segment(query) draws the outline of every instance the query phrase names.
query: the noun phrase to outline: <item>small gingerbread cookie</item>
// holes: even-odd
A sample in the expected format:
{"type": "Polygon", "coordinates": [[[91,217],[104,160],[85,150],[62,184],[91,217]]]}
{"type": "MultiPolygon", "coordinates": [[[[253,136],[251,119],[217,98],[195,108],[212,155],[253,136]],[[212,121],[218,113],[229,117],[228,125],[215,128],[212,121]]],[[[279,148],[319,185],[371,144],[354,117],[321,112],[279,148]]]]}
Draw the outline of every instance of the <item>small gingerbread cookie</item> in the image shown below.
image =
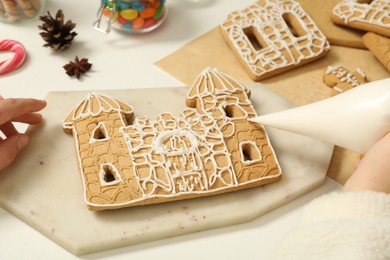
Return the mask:
{"type": "Polygon", "coordinates": [[[241,11],[236,11],[229,14],[227,20],[220,25],[221,32],[229,46],[239,59],[250,76],[253,80],[258,81],[286,71],[317,59],[325,55],[331,47],[326,38],[310,17],[301,7],[298,3],[292,0],[263,0],[246,8],[241,11]]]}
{"type": "Polygon", "coordinates": [[[5,18],[6,20],[11,21],[16,21],[20,19],[21,19],[16,2],[12,0],[8,0],[6,1],[2,1],[3,7],[2,5],[2,9],[4,9],[4,15],[3,19],[5,18]]]}
{"type": "Polygon", "coordinates": [[[2,1],[0,1],[0,17],[5,15],[5,12],[4,7],[2,3],[2,1]]]}
{"type": "Polygon", "coordinates": [[[390,37],[390,1],[386,0],[375,0],[371,1],[367,0],[343,0],[335,6],[333,10],[330,18],[334,23],[342,25],[353,28],[359,29],[365,31],[375,32],[385,36],[390,37]]]}
{"type": "Polygon", "coordinates": [[[384,66],[390,73],[390,38],[385,37],[374,33],[368,32],[370,33],[366,33],[363,37],[363,42],[365,45],[376,57],[384,66]]]}
{"type": "Polygon", "coordinates": [[[339,93],[341,93],[365,83],[367,83],[367,78],[365,73],[360,69],[356,68],[354,72],[350,72],[349,70],[344,67],[335,65],[337,66],[328,66],[323,78],[324,83],[335,90],[339,93]]]}
{"type": "Polygon", "coordinates": [[[279,180],[281,176],[281,170],[267,135],[263,127],[247,120],[257,115],[249,99],[250,89],[237,81],[215,69],[208,68],[202,72],[190,89],[186,99],[187,107],[182,112],[180,117],[176,117],[169,113],[163,113],[154,120],[143,118],[133,118],[133,108],[113,98],[98,94],[89,94],[86,99],[74,108],[65,120],[63,127],[68,132],[73,132],[80,171],[84,187],[84,198],[89,209],[100,210],[173,201],[212,195],[254,187],[279,180]]]}

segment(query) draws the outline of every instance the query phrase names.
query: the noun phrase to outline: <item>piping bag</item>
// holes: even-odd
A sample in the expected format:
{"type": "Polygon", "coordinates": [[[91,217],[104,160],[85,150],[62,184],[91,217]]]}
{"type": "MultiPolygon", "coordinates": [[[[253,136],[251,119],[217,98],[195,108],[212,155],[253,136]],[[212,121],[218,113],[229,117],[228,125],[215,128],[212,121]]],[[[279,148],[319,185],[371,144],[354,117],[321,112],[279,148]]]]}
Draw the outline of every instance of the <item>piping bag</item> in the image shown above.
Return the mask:
{"type": "Polygon", "coordinates": [[[359,86],[333,97],[317,102],[295,108],[260,116],[250,119],[250,121],[271,127],[291,132],[324,141],[360,153],[364,153],[375,143],[390,131],[390,78],[372,82],[359,86]]]}

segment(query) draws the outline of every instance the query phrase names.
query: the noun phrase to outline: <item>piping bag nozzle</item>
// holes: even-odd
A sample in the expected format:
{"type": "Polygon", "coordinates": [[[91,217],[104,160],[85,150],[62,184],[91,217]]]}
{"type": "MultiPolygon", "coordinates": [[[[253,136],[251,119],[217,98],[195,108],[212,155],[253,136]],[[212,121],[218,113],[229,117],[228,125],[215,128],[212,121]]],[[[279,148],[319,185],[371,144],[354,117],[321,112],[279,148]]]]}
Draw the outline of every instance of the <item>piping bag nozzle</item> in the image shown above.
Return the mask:
{"type": "Polygon", "coordinates": [[[249,119],[250,121],[272,127],[328,142],[338,146],[352,150],[360,153],[364,153],[376,142],[390,131],[390,78],[372,82],[357,87],[330,98],[299,107],[257,117],[249,119]]]}

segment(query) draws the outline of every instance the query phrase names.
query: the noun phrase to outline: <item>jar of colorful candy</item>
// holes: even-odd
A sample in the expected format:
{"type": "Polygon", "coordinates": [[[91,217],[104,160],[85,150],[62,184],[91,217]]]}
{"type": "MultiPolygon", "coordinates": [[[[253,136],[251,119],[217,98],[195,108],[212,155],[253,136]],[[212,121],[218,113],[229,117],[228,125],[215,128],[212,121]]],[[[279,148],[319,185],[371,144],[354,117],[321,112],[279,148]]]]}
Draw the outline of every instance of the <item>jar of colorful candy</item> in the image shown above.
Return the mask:
{"type": "Polygon", "coordinates": [[[103,33],[108,33],[112,27],[130,32],[141,33],[149,32],[155,29],[161,25],[167,16],[167,8],[165,4],[165,0],[101,0],[101,6],[98,12],[98,19],[94,24],[94,28],[103,33]]]}
{"type": "Polygon", "coordinates": [[[5,22],[12,23],[31,20],[41,14],[41,12],[45,4],[45,0],[0,0],[0,21],[5,22]]]}

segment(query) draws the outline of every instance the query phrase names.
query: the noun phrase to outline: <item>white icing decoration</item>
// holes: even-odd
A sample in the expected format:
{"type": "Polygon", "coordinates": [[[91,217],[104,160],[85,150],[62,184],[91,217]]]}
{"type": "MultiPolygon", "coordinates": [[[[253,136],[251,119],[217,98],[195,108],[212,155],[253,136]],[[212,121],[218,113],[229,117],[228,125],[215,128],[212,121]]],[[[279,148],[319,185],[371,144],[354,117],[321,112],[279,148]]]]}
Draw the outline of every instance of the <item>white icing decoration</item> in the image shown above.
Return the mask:
{"type": "MultiPolygon", "coordinates": [[[[69,121],[63,122],[63,128],[68,129],[72,129],[74,121],[87,118],[90,116],[99,116],[103,111],[107,113],[113,111],[117,111],[119,116],[121,114],[128,115],[133,113],[133,109],[129,106],[129,110],[124,110],[117,100],[114,99],[105,95],[100,94],[92,92],[94,93],[88,93],[87,97],[73,108],[71,111],[73,111],[72,116],[69,121]],[[96,101],[98,105],[96,109],[93,105],[96,101]]],[[[125,124],[122,117],[121,118],[122,123],[125,124]]]]}
{"type": "Polygon", "coordinates": [[[335,71],[339,69],[341,67],[338,65],[334,65],[336,66],[328,66],[326,72],[326,74],[330,74],[335,71]]]}
{"type": "Polygon", "coordinates": [[[333,14],[343,20],[345,24],[353,22],[359,22],[368,24],[377,25],[386,28],[390,28],[390,22],[385,23],[384,21],[385,19],[389,20],[390,14],[390,1],[386,0],[374,0],[369,4],[364,3],[360,3],[356,0],[343,0],[336,5],[333,10],[333,14]]]}
{"type": "MultiPolygon", "coordinates": [[[[235,171],[224,139],[230,135],[223,135],[222,129],[230,127],[234,133],[234,121],[243,119],[227,118],[224,112],[224,105],[235,105],[241,107],[251,107],[250,112],[244,109],[247,117],[254,117],[256,114],[248,97],[249,89],[239,82],[213,68],[207,68],[200,74],[192,88],[190,99],[202,100],[200,106],[204,113],[200,113],[195,109],[189,108],[182,110],[181,117],[176,118],[170,113],[161,114],[155,121],[142,118],[136,118],[133,124],[129,126],[122,119],[121,113],[130,113],[119,109],[120,106],[103,109],[99,109],[100,112],[114,111],[121,120],[118,134],[124,138],[132,164],[132,171],[143,195],[139,198],[124,202],[109,204],[97,204],[87,200],[86,184],[77,131],[74,124],[70,122],[63,123],[64,128],[72,128],[73,134],[76,141],[77,155],[84,188],[84,199],[86,204],[95,207],[116,207],[133,204],[151,198],[170,198],[188,194],[204,194],[244,185],[262,180],[277,178],[282,174],[266,132],[264,137],[275,160],[280,174],[252,179],[238,183],[235,171]],[[216,158],[220,156],[227,160],[224,165],[218,165],[216,158]],[[203,167],[204,163],[214,165],[207,174],[203,167]],[[212,188],[217,181],[223,184],[221,188],[212,188]],[[207,85],[206,90],[201,92],[201,84],[207,85]],[[157,189],[164,191],[167,194],[155,193],[157,189]],[[167,146],[175,148],[177,152],[168,150],[167,146]],[[160,155],[160,159],[156,159],[153,155],[160,155]],[[240,91],[240,97],[233,94],[240,91]],[[216,111],[219,111],[218,116],[214,116],[216,111]],[[139,170],[144,170],[141,177],[139,170]],[[170,142],[163,145],[164,141],[170,142]],[[169,136],[174,138],[168,140],[169,136]]],[[[100,166],[100,182],[102,186],[110,185],[114,182],[104,183],[104,165],[109,165],[115,175],[115,182],[123,182],[119,172],[112,163],[105,163],[100,166]]],[[[81,115],[92,116],[99,116],[93,110],[88,109],[81,115]]],[[[87,102],[81,103],[83,112],[87,102]]],[[[81,119],[74,113],[76,120],[81,119]]],[[[116,138],[111,138],[110,142],[114,142],[116,138]]],[[[103,95],[94,94],[95,96],[102,97],[103,95]]],[[[87,101],[92,97],[88,96],[87,101]]],[[[79,105],[74,109],[78,110],[79,105]]]]}
{"type": "Polygon", "coordinates": [[[199,143],[194,134],[186,130],[176,129],[175,130],[165,131],[167,132],[160,133],[154,141],[153,149],[158,153],[167,154],[165,155],[173,156],[183,154],[189,154],[195,152],[195,148],[198,147],[199,143]],[[180,141],[181,136],[186,138],[190,141],[191,145],[189,148],[185,143],[180,143],[186,148],[178,148],[177,149],[177,144],[173,142],[180,141]],[[168,151],[168,149],[163,143],[168,137],[178,137],[175,139],[170,139],[171,146],[175,148],[176,147],[175,151],[168,151]]]}
{"type": "Polygon", "coordinates": [[[106,126],[103,122],[99,122],[97,126],[93,129],[89,143],[92,144],[96,142],[102,142],[107,141],[111,139],[109,135],[109,133],[106,126]],[[105,138],[100,139],[96,139],[94,138],[96,130],[97,131],[101,131],[101,129],[103,129],[105,138]]]}
{"type": "Polygon", "coordinates": [[[99,176],[100,184],[102,187],[111,186],[118,184],[123,182],[122,178],[117,168],[111,163],[105,163],[100,165],[100,169],[99,176]],[[105,176],[106,172],[104,170],[105,165],[106,167],[110,167],[111,171],[115,178],[115,180],[108,182],[105,181],[105,176]]]}
{"type": "Polygon", "coordinates": [[[222,29],[228,34],[228,37],[241,58],[247,65],[255,76],[259,76],[282,68],[300,64],[305,60],[316,57],[331,48],[326,38],[313,21],[301,7],[297,2],[290,0],[265,0],[264,7],[259,3],[254,4],[242,10],[231,13],[226,21],[221,24],[222,29]],[[244,29],[252,27],[262,36],[267,45],[259,50],[255,50],[244,32],[244,29]],[[301,27],[307,32],[305,35],[296,37],[291,32],[283,18],[283,14],[292,14],[298,20],[301,27]],[[294,58],[292,48],[298,53],[298,57],[294,58]],[[287,51],[288,55],[283,54],[287,51]]]}
{"type": "Polygon", "coordinates": [[[359,68],[356,68],[355,71],[361,75],[361,77],[365,79],[367,77],[365,73],[359,68]]]}
{"type": "MultiPolygon", "coordinates": [[[[350,72],[341,66],[336,65],[334,66],[328,66],[326,72],[327,75],[332,74],[336,76],[341,82],[349,83],[350,84],[354,87],[356,87],[364,83],[358,81],[354,75],[350,72]]],[[[339,92],[343,92],[343,90],[337,87],[334,87],[332,88],[339,92]]],[[[362,75],[361,69],[360,72],[358,70],[360,69],[356,69],[357,72],[362,75]]]]}

